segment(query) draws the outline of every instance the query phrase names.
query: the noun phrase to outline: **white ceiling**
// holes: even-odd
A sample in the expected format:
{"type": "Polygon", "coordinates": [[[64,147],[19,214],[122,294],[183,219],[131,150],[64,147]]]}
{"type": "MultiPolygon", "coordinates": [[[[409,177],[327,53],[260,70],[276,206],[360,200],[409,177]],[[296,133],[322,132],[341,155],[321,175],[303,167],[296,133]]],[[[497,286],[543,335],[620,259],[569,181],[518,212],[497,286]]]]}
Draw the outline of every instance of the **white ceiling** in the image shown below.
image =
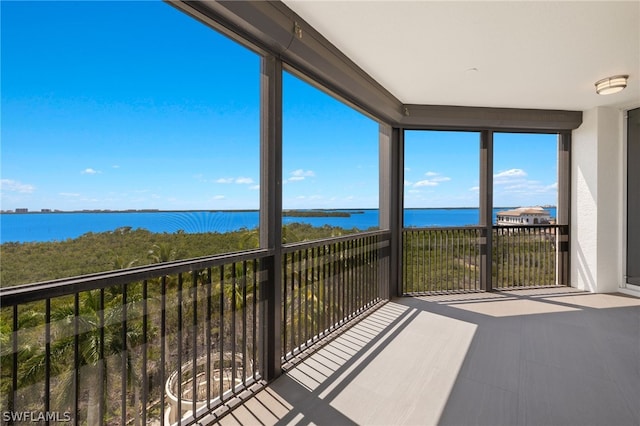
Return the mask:
{"type": "Polygon", "coordinates": [[[401,101],[407,104],[417,104],[584,110],[599,106],[640,107],[640,1],[495,1],[328,1],[282,0],[297,13],[401,101]],[[594,81],[617,74],[629,74],[629,86],[620,93],[606,96],[596,95],[594,81]]]}

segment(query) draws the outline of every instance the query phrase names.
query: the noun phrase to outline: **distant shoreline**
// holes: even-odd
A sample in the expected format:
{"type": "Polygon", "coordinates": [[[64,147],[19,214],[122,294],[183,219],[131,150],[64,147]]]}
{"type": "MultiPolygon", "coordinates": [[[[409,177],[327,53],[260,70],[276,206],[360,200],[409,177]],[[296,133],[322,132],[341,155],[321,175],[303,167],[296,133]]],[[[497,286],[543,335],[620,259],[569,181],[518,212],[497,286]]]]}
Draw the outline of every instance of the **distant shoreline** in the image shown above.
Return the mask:
{"type": "MultiPolygon", "coordinates": [[[[18,215],[21,214],[75,214],[79,213],[83,214],[92,213],[183,213],[206,212],[214,213],[219,212],[223,213],[236,212],[240,213],[245,212],[259,212],[259,209],[204,209],[182,210],[141,209],[140,209],[131,209],[127,210],[61,210],[39,211],[0,211],[0,214],[18,215]]],[[[335,216],[330,212],[336,212],[336,216],[342,216],[341,212],[348,212],[351,214],[358,214],[365,211],[375,211],[379,208],[331,208],[329,209],[287,209],[283,210],[283,216],[296,217],[316,217],[335,216]]],[[[478,210],[480,207],[408,207],[403,210],[478,210]]],[[[517,208],[517,206],[495,206],[494,209],[510,209],[517,208]]],[[[544,205],[540,207],[547,209],[557,207],[552,205],[544,205]]]]}
{"type": "MultiPolygon", "coordinates": [[[[34,242],[59,241],[76,238],[87,233],[99,233],[125,227],[146,229],[153,233],[199,233],[208,232],[221,233],[232,232],[242,229],[256,229],[260,224],[261,213],[257,210],[227,211],[218,210],[168,211],[154,210],[102,211],[97,211],[4,213],[0,218],[0,245],[9,242],[34,242]]],[[[316,227],[333,226],[349,229],[367,229],[379,226],[380,209],[354,209],[298,210],[288,209],[281,213],[281,222],[285,225],[295,222],[306,223],[316,227]]],[[[405,227],[436,227],[459,226],[479,223],[479,208],[427,208],[425,209],[405,209],[403,222],[405,227]]],[[[498,207],[492,212],[494,216],[503,209],[498,207]]],[[[551,216],[555,215],[554,209],[550,209],[551,216]]]]}
{"type": "MultiPolygon", "coordinates": [[[[79,213],[83,214],[100,213],[186,213],[203,212],[214,213],[218,212],[227,213],[259,212],[259,209],[204,209],[182,210],[138,209],[140,210],[133,209],[129,210],[62,210],[40,211],[1,211],[0,214],[60,214],[79,213]]],[[[320,214],[334,212],[349,212],[352,214],[357,214],[366,211],[380,210],[376,208],[337,208],[335,209],[289,209],[283,210],[283,215],[294,215],[298,213],[312,213],[316,212],[320,214]]]]}

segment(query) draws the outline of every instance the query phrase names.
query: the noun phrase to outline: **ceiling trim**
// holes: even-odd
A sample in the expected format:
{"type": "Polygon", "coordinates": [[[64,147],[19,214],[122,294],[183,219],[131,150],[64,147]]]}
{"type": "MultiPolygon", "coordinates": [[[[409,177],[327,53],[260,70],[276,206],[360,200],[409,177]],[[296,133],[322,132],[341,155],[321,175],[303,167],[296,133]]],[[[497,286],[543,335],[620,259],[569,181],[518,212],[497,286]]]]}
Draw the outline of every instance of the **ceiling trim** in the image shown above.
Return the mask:
{"type": "Polygon", "coordinates": [[[425,105],[405,105],[405,115],[400,121],[401,126],[407,128],[414,128],[449,129],[453,128],[462,129],[484,129],[514,131],[530,131],[555,132],[573,130],[579,127],[582,122],[582,111],[526,109],[479,107],[425,105]]]}
{"type": "Polygon", "coordinates": [[[202,1],[168,0],[169,3],[206,24],[243,43],[255,46],[260,50],[276,57],[347,102],[371,115],[378,120],[396,127],[427,128],[515,130],[554,131],[573,130],[582,123],[582,111],[574,111],[425,105],[405,105],[338,49],[320,33],[281,1],[202,1]]]}

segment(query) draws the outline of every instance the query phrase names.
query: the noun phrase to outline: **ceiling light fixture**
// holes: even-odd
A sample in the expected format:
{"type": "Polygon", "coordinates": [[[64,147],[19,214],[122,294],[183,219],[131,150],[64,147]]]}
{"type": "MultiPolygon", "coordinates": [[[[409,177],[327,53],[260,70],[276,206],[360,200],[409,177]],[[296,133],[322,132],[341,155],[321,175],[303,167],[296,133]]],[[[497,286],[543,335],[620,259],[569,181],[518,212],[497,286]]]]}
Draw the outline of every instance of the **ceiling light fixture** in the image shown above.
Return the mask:
{"type": "Polygon", "coordinates": [[[606,95],[616,93],[621,91],[626,88],[627,84],[628,75],[618,75],[616,76],[608,77],[600,80],[595,83],[596,92],[601,95],[606,95]]]}

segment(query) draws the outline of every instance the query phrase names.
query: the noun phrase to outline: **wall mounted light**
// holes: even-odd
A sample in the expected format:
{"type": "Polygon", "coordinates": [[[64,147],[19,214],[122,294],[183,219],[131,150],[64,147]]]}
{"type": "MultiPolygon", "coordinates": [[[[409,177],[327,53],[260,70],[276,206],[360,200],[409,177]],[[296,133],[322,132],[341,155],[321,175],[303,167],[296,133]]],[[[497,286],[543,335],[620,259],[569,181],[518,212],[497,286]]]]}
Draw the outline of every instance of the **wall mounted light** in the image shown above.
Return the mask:
{"type": "Polygon", "coordinates": [[[616,76],[608,77],[600,80],[595,83],[596,92],[601,95],[606,95],[616,93],[621,91],[626,88],[627,84],[628,75],[618,75],[616,76]]]}

